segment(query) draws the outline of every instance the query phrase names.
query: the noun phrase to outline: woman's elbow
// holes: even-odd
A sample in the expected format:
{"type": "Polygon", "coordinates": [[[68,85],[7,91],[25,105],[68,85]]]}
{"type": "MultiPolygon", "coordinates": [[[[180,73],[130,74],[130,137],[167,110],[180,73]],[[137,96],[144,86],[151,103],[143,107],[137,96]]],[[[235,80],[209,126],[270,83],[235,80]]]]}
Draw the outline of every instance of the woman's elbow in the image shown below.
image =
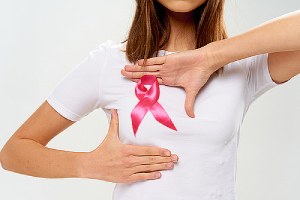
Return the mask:
{"type": "Polygon", "coordinates": [[[13,160],[13,154],[12,150],[15,148],[14,145],[15,141],[14,143],[15,138],[10,138],[2,148],[0,152],[0,159],[1,167],[5,170],[11,171],[10,168],[10,166],[14,163],[13,160]]]}
{"type": "Polygon", "coordinates": [[[8,144],[7,142],[1,150],[0,153],[0,162],[1,166],[4,170],[8,170],[7,161],[7,155],[8,157],[7,153],[6,148],[8,145],[8,144]]]}

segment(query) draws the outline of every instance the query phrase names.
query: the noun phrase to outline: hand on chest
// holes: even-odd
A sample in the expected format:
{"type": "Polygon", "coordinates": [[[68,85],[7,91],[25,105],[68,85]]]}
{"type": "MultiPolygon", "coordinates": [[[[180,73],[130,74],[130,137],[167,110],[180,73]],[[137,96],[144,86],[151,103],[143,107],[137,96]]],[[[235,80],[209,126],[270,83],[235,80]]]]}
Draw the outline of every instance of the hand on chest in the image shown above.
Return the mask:
{"type": "MultiPolygon", "coordinates": [[[[124,94],[124,96],[111,104],[110,107],[118,109],[119,117],[119,129],[120,139],[125,142],[137,144],[143,144],[147,143],[152,144],[156,141],[171,140],[182,140],[187,139],[192,141],[218,143],[231,138],[239,125],[242,116],[243,106],[242,95],[243,97],[243,90],[241,86],[235,87],[231,84],[218,80],[214,80],[207,83],[200,91],[195,100],[194,109],[196,117],[191,119],[185,112],[184,105],[186,96],[183,88],[160,85],[158,99],[150,95],[149,99],[145,103],[142,108],[136,110],[136,115],[140,115],[141,120],[136,132],[136,137],[134,134],[134,129],[132,123],[132,112],[139,103],[141,104],[143,94],[140,94],[140,98],[136,95],[135,90],[137,83],[133,82],[129,85],[131,92],[124,94]],[[177,129],[173,129],[158,121],[150,110],[149,106],[153,105],[151,98],[160,105],[167,114],[174,125],[177,129]]],[[[161,110],[156,108],[156,112],[164,112],[161,110]]],[[[145,91],[150,89],[150,84],[145,91]]]]}

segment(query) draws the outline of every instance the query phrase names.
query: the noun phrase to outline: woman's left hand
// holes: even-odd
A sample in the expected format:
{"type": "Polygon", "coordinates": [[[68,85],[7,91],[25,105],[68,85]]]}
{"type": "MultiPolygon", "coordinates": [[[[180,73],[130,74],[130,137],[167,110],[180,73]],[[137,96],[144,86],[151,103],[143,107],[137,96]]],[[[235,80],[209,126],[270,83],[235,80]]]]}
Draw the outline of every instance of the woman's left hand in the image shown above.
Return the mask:
{"type": "Polygon", "coordinates": [[[199,91],[204,85],[215,70],[216,67],[212,65],[213,61],[205,46],[201,48],[193,50],[188,50],[157,57],[147,59],[147,60],[144,64],[142,59],[138,60],[135,65],[125,65],[124,69],[121,70],[121,74],[133,81],[138,82],[141,77],[146,74],[152,75],[156,76],[159,83],[170,86],[177,86],[181,87],[185,90],[186,94],[185,105],[185,109],[188,116],[194,118],[195,116],[193,109],[196,95],[197,95],[199,91]]]}

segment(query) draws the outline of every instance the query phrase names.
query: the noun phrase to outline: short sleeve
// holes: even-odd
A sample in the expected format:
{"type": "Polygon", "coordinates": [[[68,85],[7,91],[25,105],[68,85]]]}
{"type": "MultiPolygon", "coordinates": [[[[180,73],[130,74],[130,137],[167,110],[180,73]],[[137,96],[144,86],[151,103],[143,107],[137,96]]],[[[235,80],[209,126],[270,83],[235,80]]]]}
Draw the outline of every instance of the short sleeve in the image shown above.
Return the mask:
{"type": "Polygon", "coordinates": [[[91,112],[97,108],[101,107],[102,102],[100,96],[101,89],[102,71],[106,64],[109,49],[109,45],[111,41],[109,40],[100,44],[96,48],[89,52],[87,56],[77,65],[71,70],[61,79],[50,93],[46,99],[51,106],[60,114],[64,117],[72,121],[79,121],[83,117],[87,115],[91,112]]]}
{"type": "Polygon", "coordinates": [[[250,57],[246,59],[247,70],[247,80],[248,104],[249,105],[256,99],[264,93],[274,87],[281,84],[274,82],[271,77],[269,70],[268,63],[268,53],[264,53],[266,54],[261,54],[250,57]]]}

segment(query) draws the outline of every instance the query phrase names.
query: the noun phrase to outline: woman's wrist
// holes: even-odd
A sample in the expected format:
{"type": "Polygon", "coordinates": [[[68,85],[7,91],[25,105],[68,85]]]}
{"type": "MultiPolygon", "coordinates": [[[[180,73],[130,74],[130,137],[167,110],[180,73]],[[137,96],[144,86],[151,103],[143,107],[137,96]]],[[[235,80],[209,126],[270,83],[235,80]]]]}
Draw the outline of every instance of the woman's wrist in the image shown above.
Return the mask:
{"type": "Polygon", "coordinates": [[[249,30],[249,31],[243,33],[229,38],[213,42],[206,45],[207,55],[210,62],[210,66],[211,70],[215,71],[225,65],[231,62],[252,56],[265,53],[279,52],[286,51],[298,51],[300,47],[299,39],[298,39],[300,31],[299,24],[300,15],[300,11],[295,11],[266,22],[249,30]],[[293,29],[289,29],[289,27],[293,27],[293,29]],[[287,37],[290,40],[286,40],[287,37]]]}
{"type": "Polygon", "coordinates": [[[209,65],[208,63],[209,70],[213,72],[217,70],[223,66],[230,62],[230,59],[227,51],[227,54],[225,51],[224,45],[225,47],[224,40],[219,40],[221,41],[217,41],[210,43],[203,47],[205,49],[207,58],[208,60],[209,65]]]}
{"type": "Polygon", "coordinates": [[[208,58],[210,61],[210,67],[212,71],[215,71],[227,64],[231,62],[255,55],[259,53],[257,49],[257,48],[252,45],[250,45],[246,35],[238,35],[238,36],[216,41],[208,44],[205,46],[207,49],[207,54],[208,58]]]}
{"type": "Polygon", "coordinates": [[[79,178],[87,178],[87,172],[86,172],[88,168],[89,162],[90,159],[88,159],[89,153],[90,152],[80,152],[76,153],[78,154],[76,158],[76,167],[75,165],[76,177],[79,178]]]}

